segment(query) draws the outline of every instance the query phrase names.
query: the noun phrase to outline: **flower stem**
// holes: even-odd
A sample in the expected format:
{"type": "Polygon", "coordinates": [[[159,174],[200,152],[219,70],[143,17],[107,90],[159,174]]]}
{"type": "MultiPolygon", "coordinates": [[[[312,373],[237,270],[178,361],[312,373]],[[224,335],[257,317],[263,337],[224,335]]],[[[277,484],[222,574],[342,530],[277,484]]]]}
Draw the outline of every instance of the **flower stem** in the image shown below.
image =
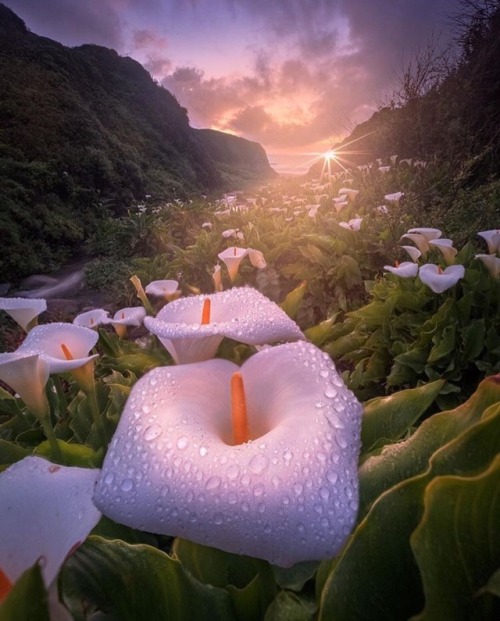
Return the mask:
{"type": "Polygon", "coordinates": [[[52,456],[57,462],[61,463],[63,462],[63,458],[60,446],[49,418],[48,416],[44,416],[41,420],[42,427],[45,435],[50,445],[52,452],[52,456]]]}
{"type": "Polygon", "coordinates": [[[97,396],[94,383],[93,389],[89,389],[85,391],[89,404],[92,419],[95,425],[99,435],[101,439],[102,447],[105,449],[108,443],[108,439],[107,435],[102,418],[101,418],[97,400],[97,396]]]}

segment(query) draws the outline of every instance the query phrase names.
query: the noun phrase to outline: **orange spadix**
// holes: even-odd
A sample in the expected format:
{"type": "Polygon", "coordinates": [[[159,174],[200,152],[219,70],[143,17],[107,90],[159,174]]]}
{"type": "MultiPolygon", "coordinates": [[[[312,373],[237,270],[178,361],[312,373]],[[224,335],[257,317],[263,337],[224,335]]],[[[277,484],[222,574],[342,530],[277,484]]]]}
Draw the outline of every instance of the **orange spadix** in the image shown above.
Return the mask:
{"type": "Polygon", "coordinates": [[[211,302],[209,298],[206,298],[203,303],[202,314],[201,324],[206,325],[210,323],[211,306],[211,302]]]}
{"type": "Polygon", "coordinates": [[[248,441],[250,437],[248,425],[246,400],[243,379],[241,373],[235,372],[231,378],[231,404],[232,416],[233,438],[235,444],[242,444],[248,441]]]}
{"type": "Polygon", "coordinates": [[[67,346],[63,343],[61,344],[61,348],[66,359],[69,360],[73,360],[74,358],[67,346]]]}
{"type": "Polygon", "coordinates": [[[12,587],[12,583],[0,567],[0,603],[6,598],[12,587]]]}

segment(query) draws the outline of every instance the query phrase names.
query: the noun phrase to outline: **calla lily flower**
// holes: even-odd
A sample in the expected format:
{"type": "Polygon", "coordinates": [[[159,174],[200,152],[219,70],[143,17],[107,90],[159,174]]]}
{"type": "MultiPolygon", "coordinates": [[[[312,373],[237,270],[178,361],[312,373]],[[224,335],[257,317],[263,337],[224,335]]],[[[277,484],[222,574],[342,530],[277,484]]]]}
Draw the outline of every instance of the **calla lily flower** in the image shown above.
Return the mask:
{"type": "Polygon", "coordinates": [[[491,230],[479,232],[478,235],[482,237],[486,241],[488,248],[488,252],[493,255],[500,251],[500,229],[494,229],[496,230],[491,230]]]}
{"type": "Polygon", "coordinates": [[[214,284],[214,288],[216,292],[219,292],[223,290],[222,278],[221,273],[221,267],[218,263],[214,267],[213,274],[212,272],[212,277],[214,284]]]}
{"type": "Polygon", "coordinates": [[[384,214],[388,214],[389,212],[389,211],[386,205],[380,205],[376,207],[377,212],[384,214]]]}
{"type": "Polygon", "coordinates": [[[174,280],[164,279],[166,280],[156,280],[151,282],[146,286],[145,291],[146,294],[165,299],[165,300],[170,301],[174,299],[180,295],[178,288],[178,281],[174,280]]]}
{"type": "Polygon", "coordinates": [[[385,166],[379,166],[378,170],[382,173],[384,174],[389,172],[391,170],[391,166],[387,165],[385,166]]]}
{"type": "Polygon", "coordinates": [[[404,192],[398,192],[394,193],[388,194],[384,196],[385,200],[389,201],[390,202],[394,202],[398,203],[403,196],[404,196],[404,192]]]}
{"type": "Polygon", "coordinates": [[[493,278],[497,281],[500,277],[500,258],[492,254],[476,254],[474,258],[481,260],[488,270],[493,278]]]}
{"type": "Polygon", "coordinates": [[[415,243],[422,257],[425,258],[430,250],[429,241],[425,236],[419,233],[406,233],[402,235],[401,239],[409,239],[415,243]]]}
{"type": "Polygon", "coordinates": [[[49,364],[37,354],[27,352],[23,353],[18,351],[10,353],[0,353],[0,379],[18,394],[27,406],[30,411],[41,420],[49,415],[49,406],[45,391],[45,387],[49,377],[49,364]]]}
{"type": "Polygon", "coordinates": [[[132,390],[106,457],[93,501],[103,513],[115,521],[148,531],[182,537],[230,552],[254,556],[285,567],[301,561],[332,557],[342,546],[355,522],[358,504],[357,465],[360,447],[361,405],[343,383],[329,357],[310,343],[298,342],[264,349],[247,360],[241,367],[222,359],[175,367],[156,368],[139,380],[132,390]]]}
{"type": "Polygon", "coordinates": [[[222,339],[226,337],[251,345],[259,345],[279,341],[304,339],[304,337],[297,325],[284,313],[280,307],[253,288],[246,287],[232,289],[215,294],[194,296],[180,299],[172,302],[160,310],[156,318],[145,317],[144,326],[152,333],[156,335],[178,364],[208,360],[214,356],[222,339]]]}
{"type": "Polygon", "coordinates": [[[146,309],[143,307],[128,307],[118,310],[113,317],[108,319],[105,323],[112,325],[119,337],[124,337],[127,331],[128,326],[132,326],[136,327],[141,326],[146,315],[146,309]]]}
{"type": "Polygon", "coordinates": [[[239,269],[239,265],[244,257],[248,256],[251,264],[259,269],[264,269],[267,265],[262,252],[250,248],[246,249],[237,247],[230,247],[218,254],[218,258],[225,263],[228,270],[231,281],[234,281],[239,269]]]}
{"type": "Polygon", "coordinates": [[[71,371],[79,368],[96,358],[98,354],[88,356],[88,352],[97,344],[98,335],[94,330],[68,323],[55,322],[34,327],[28,334],[16,351],[20,354],[37,354],[48,363],[50,374],[71,371]]]}
{"type": "Polygon", "coordinates": [[[402,248],[409,254],[412,261],[416,263],[421,256],[421,253],[419,249],[412,246],[403,245],[402,248]]]}
{"type": "Polygon", "coordinates": [[[403,262],[396,266],[390,266],[388,265],[384,266],[384,270],[388,271],[400,277],[404,278],[408,278],[417,276],[418,272],[418,265],[413,262],[403,262]]]}
{"type": "Polygon", "coordinates": [[[36,324],[36,320],[39,315],[47,309],[47,304],[45,299],[8,298],[0,298],[0,310],[4,310],[8,314],[20,325],[25,332],[28,332],[31,327],[36,324]]]}
{"type": "Polygon", "coordinates": [[[339,189],[338,193],[339,197],[343,195],[348,197],[350,201],[354,202],[356,198],[359,193],[359,190],[357,190],[350,188],[342,187],[344,188],[339,189]]]}
{"type": "Polygon", "coordinates": [[[242,232],[238,229],[228,229],[222,232],[222,237],[228,239],[226,238],[234,237],[239,239],[242,240],[244,239],[244,236],[242,232]]]}
{"type": "Polygon", "coordinates": [[[110,312],[103,309],[92,309],[76,316],[73,320],[73,324],[79,326],[93,329],[97,329],[100,325],[105,324],[110,312]]]}
{"type": "Polygon", "coordinates": [[[23,573],[38,561],[47,587],[54,581],[64,561],[86,538],[102,516],[92,502],[92,497],[99,470],[59,466],[39,457],[30,456],[14,464],[0,474],[0,533],[0,570],[12,585],[23,573]]]}
{"type": "Polygon", "coordinates": [[[438,248],[442,255],[447,265],[452,265],[459,250],[453,247],[453,242],[451,239],[439,238],[428,241],[430,246],[438,248]]]}
{"type": "Polygon", "coordinates": [[[439,229],[435,228],[421,227],[411,228],[407,232],[411,234],[419,234],[424,236],[428,241],[439,238],[441,237],[442,233],[439,229]]]}
{"type": "Polygon", "coordinates": [[[362,220],[362,218],[353,218],[355,219],[350,219],[349,222],[339,222],[339,226],[346,229],[354,231],[359,231],[361,226],[362,220]]]}
{"type": "Polygon", "coordinates": [[[442,293],[456,284],[460,279],[464,277],[465,269],[463,265],[452,265],[443,270],[437,265],[431,264],[427,264],[420,267],[419,272],[419,279],[425,284],[435,293],[442,293]]]}

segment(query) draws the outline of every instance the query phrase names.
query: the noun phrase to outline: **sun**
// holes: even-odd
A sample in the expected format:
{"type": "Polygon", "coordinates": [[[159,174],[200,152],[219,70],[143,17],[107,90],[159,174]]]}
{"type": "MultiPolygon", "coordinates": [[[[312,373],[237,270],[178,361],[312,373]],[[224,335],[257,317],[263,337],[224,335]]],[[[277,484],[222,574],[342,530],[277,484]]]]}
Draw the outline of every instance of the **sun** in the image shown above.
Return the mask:
{"type": "Polygon", "coordinates": [[[323,154],[323,158],[327,161],[335,160],[337,158],[337,154],[336,153],[334,150],[330,149],[323,154]]]}

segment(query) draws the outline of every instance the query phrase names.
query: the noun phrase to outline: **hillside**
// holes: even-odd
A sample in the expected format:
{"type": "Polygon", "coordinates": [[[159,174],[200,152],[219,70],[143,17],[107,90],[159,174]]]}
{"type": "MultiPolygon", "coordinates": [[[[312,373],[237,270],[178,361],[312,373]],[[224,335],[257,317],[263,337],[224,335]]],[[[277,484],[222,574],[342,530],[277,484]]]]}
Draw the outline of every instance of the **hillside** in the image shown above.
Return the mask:
{"type": "Polygon", "coordinates": [[[232,154],[227,156],[218,149],[215,157],[211,155],[212,142],[206,145],[202,134],[190,128],[187,110],[180,105],[171,93],[154,82],[148,72],[133,59],[120,57],[114,50],[92,45],[71,48],[29,32],[23,21],[4,5],[0,4],[0,173],[2,187],[0,224],[6,253],[0,260],[0,281],[55,266],[82,242],[100,215],[123,215],[131,205],[150,195],[150,202],[159,202],[201,191],[207,192],[238,188],[250,179],[267,178],[271,173],[265,152],[254,147],[250,158],[248,142],[236,137],[221,138],[232,154]],[[227,157],[239,165],[228,169],[227,157]]]}
{"type": "MultiPolygon", "coordinates": [[[[457,25],[455,50],[448,56],[431,47],[422,52],[408,64],[400,76],[399,83],[386,105],[379,110],[367,121],[357,126],[350,136],[334,147],[349,163],[355,165],[365,164],[376,159],[398,155],[399,159],[412,158],[439,162],[448,179],[458,187],[475,187],[498,177],[500,157],[500,4],[496,1],[483,6],[470,3],[470,13],[460,13],[455,17],[457,25]]],[[[310,174],[316,175],[321,171],[321,164],[314,167],[310,174]]]]}

